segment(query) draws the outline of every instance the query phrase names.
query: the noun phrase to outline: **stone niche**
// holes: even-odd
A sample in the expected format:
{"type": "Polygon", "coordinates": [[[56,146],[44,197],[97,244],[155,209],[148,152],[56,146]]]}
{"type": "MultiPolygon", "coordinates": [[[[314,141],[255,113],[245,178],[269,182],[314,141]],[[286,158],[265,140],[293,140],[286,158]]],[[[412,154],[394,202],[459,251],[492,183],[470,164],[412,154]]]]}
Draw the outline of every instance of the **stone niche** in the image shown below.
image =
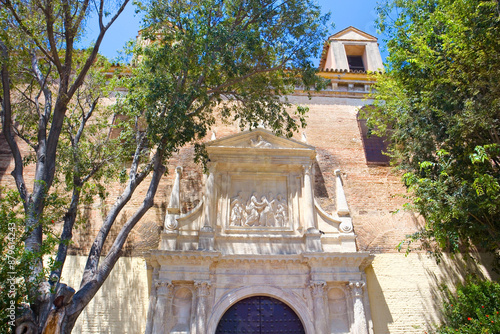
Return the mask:
{"type": "MultiPolygon", "coordinates": [[[[208,173],[205,179],[203,199],[191,212],[180,214],[180,180],[183,168],[178,168],[166,216],[159,249],[151,252],[146,259],[152,276],[150,302],[146,333],[219,333],[220,325],[234,322],[225,313],[251,301],[250,297],[288,307],[296,313],[304,333],[372,333],[364,269],[373,261],[368,253],[356,251],[355,237],[339,171],[337,171],[336,200],[336,212],[328,213],[321,209],[315,200],[313,191],[314,177],[313,173],[316,154],[314,147],[298,141],[276,137],[269,131],[256,129],[206,143],[209,157],[208,173]]],[[[277,319],[276,327],[284,321],[277,319]]]]}

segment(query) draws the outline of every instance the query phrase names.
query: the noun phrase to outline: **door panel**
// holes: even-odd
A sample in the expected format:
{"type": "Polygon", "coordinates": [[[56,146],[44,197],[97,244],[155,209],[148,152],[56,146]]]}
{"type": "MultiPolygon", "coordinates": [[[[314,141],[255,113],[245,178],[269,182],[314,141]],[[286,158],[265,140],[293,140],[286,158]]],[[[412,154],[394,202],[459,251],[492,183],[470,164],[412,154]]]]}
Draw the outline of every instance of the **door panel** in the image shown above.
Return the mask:
{"type": "Polygon", "coordinates": [[[304,334],[305,332],[302,324],[300,320],[293,310],[286,304],[276,299],[265,296],[256,296],[241,300],[227,310],[219,322],[216,330],[216,334],[281,334],[304,334]]]}

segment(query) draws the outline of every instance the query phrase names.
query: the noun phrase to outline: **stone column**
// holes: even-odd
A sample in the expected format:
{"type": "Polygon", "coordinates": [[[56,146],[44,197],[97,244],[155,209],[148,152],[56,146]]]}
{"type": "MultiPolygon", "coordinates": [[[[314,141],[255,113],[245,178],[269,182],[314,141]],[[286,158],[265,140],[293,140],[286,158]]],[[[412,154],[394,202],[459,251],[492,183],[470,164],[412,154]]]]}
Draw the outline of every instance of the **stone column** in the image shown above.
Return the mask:
{"type": "Polygon", "coordinates": [[[167,281],[155,281],[157,300],[154,314],[152,334],[166,334],[169,327],[168,321],[172,318],[171,309],[172,306],[173,288],[174,287],[172,283],[167,281]]]}
{"type": "Polygon", "coordinates": [[[316,334],[326,334],[327,332],[326,324],[325,303],[325,289],[326,283],[323,281],[311,281],[309,286],[311,290],[313,299],[313,305],[314,319],[316,334]]]}
{"type": "Polygon", "coordinates": [[[320,240],[321,234],[316,226],[316,219],[314,207],[314,201],[312,168],[312,164],[302,166],[304,167],[304,188],[303,195],[304,215],[304,219],[306,230],[306,252],[321,252],[322,250],[321,242],[320,240]]]}
{"type": "Polygon", "coordinates": [[[210,295],[210,291],[211,285],[209,281],[195,281],[194,284],[197,290],[197,297],[195,321],[196,321],[196,334],[202,334],[206,333],[206,325],[208,297],[210,295]]]}
{"type": "Polygon", "coordinates": [[[358,281],[356,282],[351,282],[347,285],[351,291],[351,293],[353,300],[354,324],[352,329],[352,333],[357,334],[368,334],[366,318],[364,307],[363,298],[363,289],[366,283],[358,281]]]}
{"type": "Polygon", "coordinates": [[[198,250],[214,250],[214,224],[215,216],[214,218],[215,190],[215,163],[209,163],[208,167],[209,173],[206,179],[204,199],[204,223],[203,227],[199,230],[199,239],[198,250]]]}

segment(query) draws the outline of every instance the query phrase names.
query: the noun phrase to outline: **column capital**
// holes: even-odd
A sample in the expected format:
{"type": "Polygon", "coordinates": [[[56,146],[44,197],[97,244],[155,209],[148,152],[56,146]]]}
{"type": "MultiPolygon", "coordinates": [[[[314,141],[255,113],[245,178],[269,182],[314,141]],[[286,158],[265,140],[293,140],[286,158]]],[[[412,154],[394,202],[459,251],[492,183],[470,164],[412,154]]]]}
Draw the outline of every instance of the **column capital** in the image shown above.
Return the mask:
{"type": "Polygon", "coordinates": [[[362,281],[352,281],[354,282],[349,282],[347,285],[348,287],[352,292],[355,297],[361,297],[363,294],[363,288],[365,287],[366,283],[362,281]]]}
{"type": "Polygon", "coordinates": [[[325,296],[324,295],[324,289],[326,286],[326,282],[322,281],[311,281],[309,285],[310,290],[311,289],[313,297],[316,298],[325,296]]]}
{"type": "Polygon", "coordinates": [[[217,162],[211,162],[211,161],[206,163],[206,167],[208,172],[208,175],[206,176],[214,174],[217,164],[217,162]]]}
{"type": "Polygon", "coordinates": [[[157,290],[157,294],[161,296],[172,296],[174,287],[174,285],[169,281],[156,280],[154,283],[154,285],[157,290]]]}
{"type": "Polygon", "coordinates": [[[210,295],[211,281],[201,280],[199,281],[195,281],[194,284],[195,288],[196,286],[197,292],[199,297],[205,297],[210,295]]]}
{"type": "Polygon", "coordinates": [[[312,170],[313,164],[311,163],[305,163],[301,165],[303,166],[302,167],[304,171],[304,174],[307,175],[311,176],[312,174],[312,170]]]}

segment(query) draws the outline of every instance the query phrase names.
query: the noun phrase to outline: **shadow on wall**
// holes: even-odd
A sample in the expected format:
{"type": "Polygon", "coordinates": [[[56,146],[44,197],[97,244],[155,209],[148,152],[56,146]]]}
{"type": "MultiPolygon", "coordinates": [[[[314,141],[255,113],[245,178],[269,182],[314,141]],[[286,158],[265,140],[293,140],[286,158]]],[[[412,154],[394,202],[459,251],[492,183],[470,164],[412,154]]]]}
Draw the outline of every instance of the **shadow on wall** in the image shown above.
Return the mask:
{"type": "Polygon", "coordinates": [[[384,295],[383,290],[379,282],[372,266],[371,265],[365,270],[368,289],[368,293],[370,302],[370,306],[371,316],[373,324],[373,328],[376,329],[375,333],[379,334],[386,333],[390,332],[389,328],[389,324],[393,323],[393,319],[390,310],[388,306],[384,295]]]}
{"type": "Polygon", "coordinates": [[[442,321],[441,314],[443,295],[441,287],[443,283],[452,289],[456,286],[457,282],[462,281],[468,273],[477,273],[486,278],[493,278],[481,263],[475,262],[463,256],[456,256],[452,258],[445,254],[440,264],[436,263],[435,259],[424,253],[413,252],[406,256],[402,253],[384,253],[376,255],[371,266],[366,269],[367,289],[370,302],[371,317],[375,334],[397,333],[414,334],[420,334],[425,331],[432,332],[442,321]]]}
{"type": "MultiPolygon", "coordinates": [[[[92,333],[129,334],[144,333],[146,321],[148,300],[147,277],[144,259],[134,257],[122,257],[118,261],[105,283],[79,317],[73,331],[75,333],[92,333]]],[[[75,287],[79,286],[82,271],[86,261],[86,257],[80,256],[69,256],[63,274],[63,280],[68,282],[75,287]]]]}
{"type": "MultiPolygon", "coordinates": [[[[493,257],[487,254],[473,253],[472,256],[465,254],[461,254],[453,256],[444,256],[438,266],[438,271],[426,268],[426,273],[429,278],[432,298],[433,308],[437,311],[439,320],[443,320],[441,312],[446,295],[445,286],[453,292],[458,283],[464,283],[466,276],[472,274],[481,279],[498,280],[498,274],[494,273],[489,266],[492,262],[493,257]]],[[[429,329],[436,325],[428,316],[425,320],[429,329]]],[[[420,253],[419,256],[425,256],[420,253]]]]}
{"type": "Polygon", "coordinates": [[[336,187],[336,177],[334,172],[340,164],[337,158],[326,150],[316,146],[317,158],[314,163],[314,192],[315,198],[326,212],[331,213],[336,210],[335,202],[336,200],[336,195],[335,191],[336,187]]]}
{"type": "Polygon", "coordinates": [[[325,181],[323,175],[323,174],[317,160],[316,160],[313,167],[314,169],[314,182],[315,180],[314,189],[314,193],[315,197],[324,197],[328,198],[329,196],[328,191],[325,185],[325,181]]]}
{"type": "Polygon", "coordinates": [[[94,238],[93,232],[94,232],[92,224],[92,207],[89,205],[85,205],[81,211],[81,215],[77,217],[77,222],[74,229],[72,241],[70,245],[68,253],[71,255],[76,255],[87,254],[87,253],[94,238]]]}

